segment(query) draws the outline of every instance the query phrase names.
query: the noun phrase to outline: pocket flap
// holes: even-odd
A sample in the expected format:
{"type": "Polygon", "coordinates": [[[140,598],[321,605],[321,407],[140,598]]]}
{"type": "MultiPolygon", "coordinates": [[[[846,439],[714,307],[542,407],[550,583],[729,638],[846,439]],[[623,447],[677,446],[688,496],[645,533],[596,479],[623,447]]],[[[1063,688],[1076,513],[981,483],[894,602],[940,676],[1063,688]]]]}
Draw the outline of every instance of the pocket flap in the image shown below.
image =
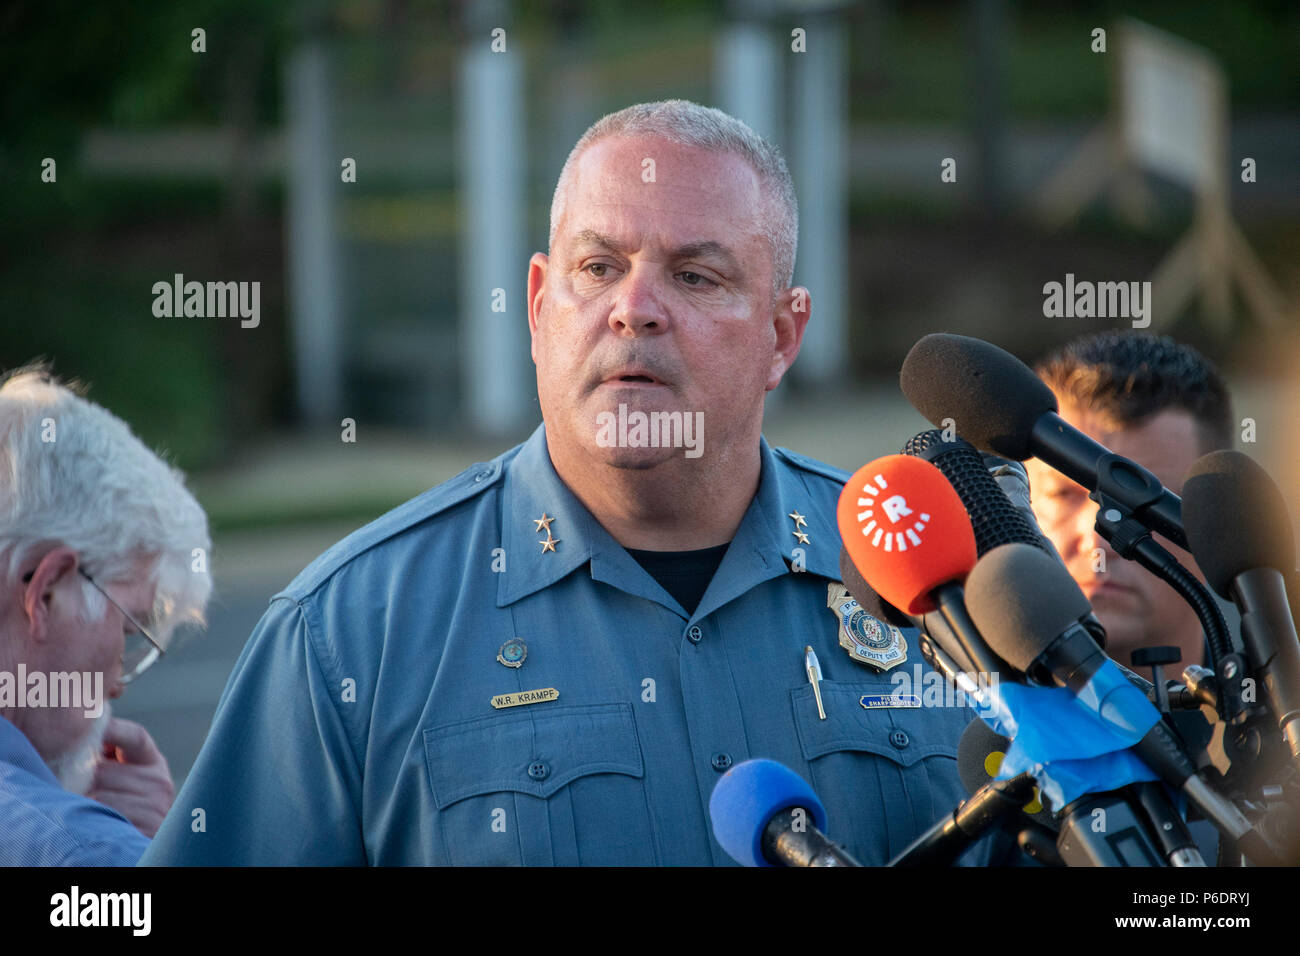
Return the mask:
{"type": "Polygon", "coordinates": [[[600,773],[620,773],[639,778],[644,776],[643,760],[630,705],[626,703],[550,707],[545,704],[516,713],[487,716],[429,728],[423,731],[427,767],[436,805],[440,810],[467,797],[501,791],[514,791],[545,798],[579,777],[600,773]]]}
{"type": "Polygon", "coordinates": [[[865,708],[860,702],[863,695],[878,696],[897,693],[892,685],[875,682],[850,683],[822,681],[820,685],[826,719],[819,718],[811,685],[805,684],[791,691],[792,706],[804,757],[809,761],[835,751],[863,751],[885,757],[903,766],[910,766],[927,757],[940,756],[956,759],[959,738],[974,713],[966,707],[865,708]]]}

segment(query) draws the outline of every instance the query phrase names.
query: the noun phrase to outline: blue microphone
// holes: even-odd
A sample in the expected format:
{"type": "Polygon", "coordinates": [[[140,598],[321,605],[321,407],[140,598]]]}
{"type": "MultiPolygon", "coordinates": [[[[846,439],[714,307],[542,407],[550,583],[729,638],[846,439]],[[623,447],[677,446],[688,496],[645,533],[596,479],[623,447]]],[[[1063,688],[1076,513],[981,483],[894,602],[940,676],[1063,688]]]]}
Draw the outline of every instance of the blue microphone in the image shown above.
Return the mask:
{"type": "Polygon", "coordinates": [[[846,851],[829,840],[822,832],[828,823],[825,808],[811,787],[797,774],[777,761],[761,758],[738,763],[721,777],[711,795],[709,809],[715,838],[728,855],[744,866],[762,867],[861,866],[846,851]]]}

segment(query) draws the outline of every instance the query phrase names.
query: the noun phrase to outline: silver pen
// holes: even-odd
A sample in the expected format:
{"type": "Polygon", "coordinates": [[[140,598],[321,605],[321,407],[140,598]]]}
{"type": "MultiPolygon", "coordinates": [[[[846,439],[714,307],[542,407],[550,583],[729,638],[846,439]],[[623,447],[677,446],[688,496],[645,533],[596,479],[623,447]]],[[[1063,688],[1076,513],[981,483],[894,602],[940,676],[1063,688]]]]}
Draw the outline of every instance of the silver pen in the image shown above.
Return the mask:
{"type": "Polygon", "coordinates": [[[826,717],[819,686],[822,676],[820,666],[816,655],[811,645],[805,645],[805,667],[808,679],[812,686],[820,719],[825,721],[826,717]]]}

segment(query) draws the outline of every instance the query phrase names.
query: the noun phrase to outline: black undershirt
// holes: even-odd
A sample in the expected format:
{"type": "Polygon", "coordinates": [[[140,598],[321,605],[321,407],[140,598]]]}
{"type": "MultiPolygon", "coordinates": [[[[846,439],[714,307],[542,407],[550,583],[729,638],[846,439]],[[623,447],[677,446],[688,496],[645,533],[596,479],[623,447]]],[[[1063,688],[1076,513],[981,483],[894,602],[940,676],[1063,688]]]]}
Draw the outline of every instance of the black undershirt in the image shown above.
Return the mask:
{"type": "Polygon", "coordinates": [[[676,552],[651,551],[627,549],[629,554],[672,596],[692,615],[695,611],[730,544],[723,545],[699,550],[676,552]]]}

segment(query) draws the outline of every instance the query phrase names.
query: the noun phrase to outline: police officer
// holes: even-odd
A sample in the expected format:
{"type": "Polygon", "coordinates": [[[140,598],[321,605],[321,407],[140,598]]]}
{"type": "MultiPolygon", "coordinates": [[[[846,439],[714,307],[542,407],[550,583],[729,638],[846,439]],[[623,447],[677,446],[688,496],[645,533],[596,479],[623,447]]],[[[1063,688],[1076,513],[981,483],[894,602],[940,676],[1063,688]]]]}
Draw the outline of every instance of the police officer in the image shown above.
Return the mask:
{"type": "Polygon", "coordinates": [[[810,313],[808,290],[791,286],[797,228],[794,190],[780,154],[735,118],[679,100],[633,106],[600,120],[576,145],[561,173],[552,208],[549,254],[531,257],[527,312],[543,422],[528,441],[395,509],[326,552],[274,599],[235,666],[204,748],[144,862],[158,864],[730,864],[712,836],[707,801],[723,771],[749,757],[774,757],[807,778],[828,806],[831,835],[866,864],[884,863],[963,796],[956,772],[956,743],[971,713],[962,707],[895,707],[896,675],[919,663],[914,637],[866,616],[839,584],[835,506],[846,473],[767,444],[760,433],[764,400],[795,360],[810,313]],[[805,645],[814,649],[824,680],[808,682],[805,645]]]}

